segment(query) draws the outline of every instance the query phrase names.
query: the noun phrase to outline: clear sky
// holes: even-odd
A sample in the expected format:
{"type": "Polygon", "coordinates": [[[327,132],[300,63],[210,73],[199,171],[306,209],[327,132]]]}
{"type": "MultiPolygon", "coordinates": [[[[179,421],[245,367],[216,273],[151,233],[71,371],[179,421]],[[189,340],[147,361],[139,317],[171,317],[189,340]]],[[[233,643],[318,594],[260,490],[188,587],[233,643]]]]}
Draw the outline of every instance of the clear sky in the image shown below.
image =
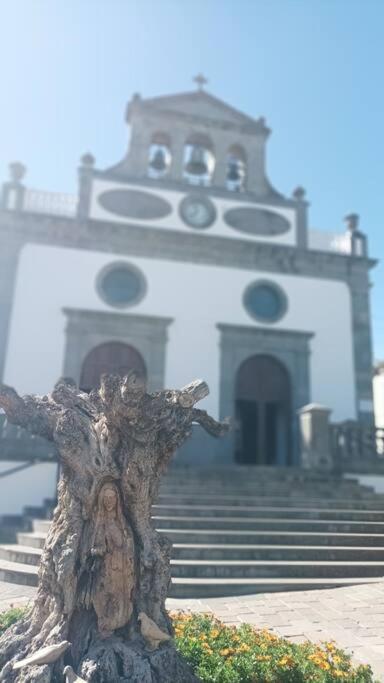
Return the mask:
{"type": "MultiPolygon", "coordinates": [[[[76,169],[80,155],[89,149],[95,156],[100,169],[118,161],[126,149],[128,134],[124,119],[124,109],[133,92],[139,92],[145,97],[194,89],[191,78],[201,70],[209,79],[208,91],[253,116],[264,115],[273,132],[268,145],[268,168],[271,181],[282,192],[289,194],[300,183],[309,193],[311,227],[328,230],[344,230],[343,217],[353,211],[361,215],[361,228],[368,234],[371,256],[384,259],[383,189],[384,61],[384,0],[0,0],[0,62],[1,66],[0,151],[1,176],[6,179],[8,161],[21,160],[29,167],[25,184],[36,188],[71,192],[76,189],[76,169]]],[[[374,356],[384,358],[384,266],[372,270],[373,292],[374,356]]]]}

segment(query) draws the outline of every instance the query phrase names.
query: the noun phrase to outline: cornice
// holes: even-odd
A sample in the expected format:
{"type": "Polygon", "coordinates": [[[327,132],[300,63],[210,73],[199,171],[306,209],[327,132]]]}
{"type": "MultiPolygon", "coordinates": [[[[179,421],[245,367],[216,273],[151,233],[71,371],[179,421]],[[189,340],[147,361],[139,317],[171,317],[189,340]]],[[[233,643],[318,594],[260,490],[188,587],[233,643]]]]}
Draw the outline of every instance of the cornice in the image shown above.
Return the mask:
{"type": "Polygon", "coordinates": [[[43,244],[49,246],[97,251],[122,256],[133,256],[248,270],[343,281],[348,283],[365,274],[376,264],[376,260],[331,252],[319,251],[238,238],[230,239],[224,237],[162,229],[131,225],[98,221],[83,221],[76,219],[37,214],[0,211],[0,238],[4,244],[43,244]]]}

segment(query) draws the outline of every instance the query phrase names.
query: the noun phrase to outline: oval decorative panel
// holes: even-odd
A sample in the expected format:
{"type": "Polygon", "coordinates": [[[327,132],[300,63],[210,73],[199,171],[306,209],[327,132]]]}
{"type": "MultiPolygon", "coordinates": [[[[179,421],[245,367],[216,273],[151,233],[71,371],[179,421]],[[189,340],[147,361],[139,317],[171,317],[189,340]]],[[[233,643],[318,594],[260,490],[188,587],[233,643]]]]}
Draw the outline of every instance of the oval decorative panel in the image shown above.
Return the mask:
{"type": "Polygon", "coordinates": [[[280,235],[289,231],[290,227],[289,221],[281,215],[271,211],[250,207],[229,209],[224,215],[225,222],[231,227],[241,232],[254,235],[269,236],[280,235]]]}
{"type": "Polygon", "coordinates": [[[103,192],[98,197],[98,201],[101,206],[108,211],[122,217],[145,220],[150,220],[163,218],[170,214],[172,210],[171,204],[165,200],[152,193],[128,189],[115,189],[103,192]]]}

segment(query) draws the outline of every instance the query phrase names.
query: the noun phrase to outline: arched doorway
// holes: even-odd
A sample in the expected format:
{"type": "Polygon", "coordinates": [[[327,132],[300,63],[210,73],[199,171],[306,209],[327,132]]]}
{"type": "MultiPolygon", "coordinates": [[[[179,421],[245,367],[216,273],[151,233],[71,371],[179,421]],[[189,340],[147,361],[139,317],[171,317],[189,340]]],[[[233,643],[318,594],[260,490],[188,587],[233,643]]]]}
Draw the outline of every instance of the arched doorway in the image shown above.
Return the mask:
{"type": "Polygon", "coordinates": [[[284,366],[274,358],[267,355],[255,355],[244,361],[237,372],[235,392],[235,409],[237,430],[236,449],[235,455],[237,462],[245,464],[268,465],[287,465],[291,463],[291,384],[288,372],[284,366]]]}
{"type": "Polygon", "coordinates": [[[86,357],[82,366],[80,380],[80,388],[85,391],[90,391],[91,389],[99,386],[101,375],[105,373],[125,376],[129,370],[134,370],[145,379],[147,375],[145,363],[140,353],[132,346],[119,342],[109,342],[100,345],[91,350],[86,357]]]}

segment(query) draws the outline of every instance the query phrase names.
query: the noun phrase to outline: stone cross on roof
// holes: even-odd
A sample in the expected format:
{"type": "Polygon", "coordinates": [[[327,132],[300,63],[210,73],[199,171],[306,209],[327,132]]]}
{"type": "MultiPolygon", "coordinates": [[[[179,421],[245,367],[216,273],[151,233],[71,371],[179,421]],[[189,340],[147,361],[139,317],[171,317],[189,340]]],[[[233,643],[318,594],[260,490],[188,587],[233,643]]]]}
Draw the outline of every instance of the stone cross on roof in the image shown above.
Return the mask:
{"type": "Polygon", "coordinates": [[[204,85],[208,83],[208,81],[204,76],[203,74],[199,73],[198,75],[193,78],[193,80],[197,85],[199,90],[203,90],[204,86],[204,85]]]}

